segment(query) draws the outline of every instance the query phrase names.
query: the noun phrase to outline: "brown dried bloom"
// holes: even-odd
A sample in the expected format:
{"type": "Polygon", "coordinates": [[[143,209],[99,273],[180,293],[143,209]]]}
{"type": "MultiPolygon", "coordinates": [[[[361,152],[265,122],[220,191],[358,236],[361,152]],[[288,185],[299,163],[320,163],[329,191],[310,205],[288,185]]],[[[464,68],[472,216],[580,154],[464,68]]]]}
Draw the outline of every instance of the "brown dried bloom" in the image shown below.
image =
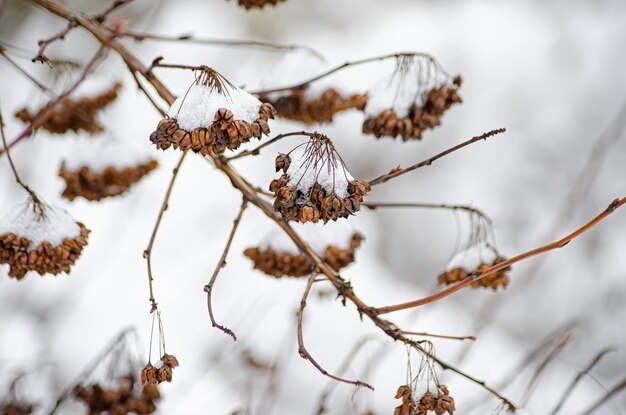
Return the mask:
{"type": "Polygon", "coordinates": [[[140,380],[142,385],[159,384],[163,382],[171,382],[173,375],[173,369],[180,365],[176,357],[165,353],[158,362],[153,366],[150,362],[140,371],[140,380]]]}
{"type": "Polygon", "coordinates": [[[177,99],[171,107],[166,118],[160,121],[156,130],[150,136],[150,140],[160,149],[165,150],[171,147],[185,151],[189,149],[204,156],[208,155],[215,156],[223,154],[226,149],[233,150],[254,137],[260,139],[263,134],[267,135],[271,132],[267,121],[274,118],[275,111],[271,104],[263,103],[247,92],[234,86],[216,72],[207,68],[201,74],[194,85],[182,96],[177,99]]]}
{"type": "Polygon", "coordinates": [[[7,415],[29,415],[33,412],[34,408],[33,404],[28,404],[16,402],[8,402],[0,404],[0,414],[7,415]]]}
{"type": "Polygon", "coordinates": [[[442,115],[453,105],[462,101],[457,92],[462,82],[461,77],[457,76],[451,79],[433,58],[425,56],[406,56],[399,59],[397,69],[392,75],[381,80],[368,94],[367,106],[365,108],[366,118],[363,123],[363,133],[372,134],[379,138],[384,136],[391,137],[401,136],[404,141],[421,139],[422,132],[440,125],[442,115]]]}
{"type": "Polygon", "coordinates": [[[282,169],[284,173],[280,178],[272,180],[269,187],[270,191],[275,193],[274,209],[286,219],[301,222],[317,222],[321,219],[324,223],[341,218],[345,218],[359,211],[363,198],[371,189],[368,182],[353,179],[329,138],[319,133],[314,133],[308,142],[297,147],[288,154],[280,154],[276,160],[276,169],[282,169]]]}
{"type": "MultiPolygon", "coordinates": [[[[56,104],[52,116],[47,119],[42,126],[43,129],[55,134],[63,134],[70,130],[75,132],[84,131],[91,134],[95,134],[103,131],[103,127],[97,120],[97,116],[100,111],[117,99],[119,91],[122,87],[121,83],[117,82],[108,89],[99,95],[77,99],[66,97],[56,104]]],[[[23,108],[14,115],[25,123],[31,122],[37,115],[31,115],[27,109],[23,108]]],[[[43,111],[46,107],[40,109],[37,113],[43,111]]]]}
{"type": "MultiPolygon", "coordinates": [[[[449,285],[463,280],[472,274],[507,260],[499,255],[491,246],[480,245],[458,253],[449,263],[446,270],[437,277],[439,284],[449,285]]],[[[496,290],[500,287],[506,288],[510,282],[508,272],[512,268],[508,267],[471,283],[472,288],[484,287],[496,290]]]]}
{"type": "MultiPolygon", "coordinates": [[[[314,268],[312,261],[304,254],[298,251],[294,252],[285,250],[274,249],[270,246],[260,247],[249,248],[244,251],[244,255],[251,259],[254,264],[254,268],[259,270],[272,277],[279,278],[284,276],[291,277],[301,277],[309,275],[314,268]]],[[[355,252],[364,238],[360,234],[354,233],[350,240],[349,246],[345,248],[331,244],[326,246],[324,250],[324,255],[320,255],[336,272],[344,267],[354,262],[355,252]]]]}
{"type": "Polygon", "coordinates": [[[69,273],[72,266],[78,258],[87,242],[87,238],[90,231],[81,223],[75,222],[65,210],[36,201],[29,197],[27,202],[15,208],[0,219],[0,264],[8,264],[10,268],[8,275],[19,280],[23,278],[28,271],[35,271],[41,275],[48,273],[55,275],[62,272],[69,273]]]}
{"type": "Polygon", "coordinates": [[[287,0],[238,0],[239,5],[244,7],[249,10],[250,9],[261,9],[267,5],[276,6],[279,2],[283,2],[287,0]]]}
{"type": "Polygon", "coordinates": [[[153,170],[158,167],[158,163],[154,158],[145,163],[121,168],[110,166],[101,171],[94,171],[88,166],[82,166],[78,169],[69,169],[64,161],[58,174],[65,182],[66,186],[61,196],[73,201],[77,197],[82,197],[91,201],[96,201],[109,197],[120,195],[128,191],[131,186],[136,183],[153,170]]]}
{"type": "Polygon", "coordinates": [[[152,384],[141,387],[135,387],[134,377],[128,376],[120,380],[119,385],[111,387],[107,387],[103,386],[98,383],[93,383],[85,386],[81,384],[74,389],[74,396],[80,401],[86,404],[91,414],[98,414],[103,413],[124,415],[129,414],[148,415],[157,411],[156,403],[160,398],[160,394],[156,385],[152,384]]]}
{"type": "Polygon", "coordinates": [[[271,103],[276,110],[278,115],[282,117],[302,122],[306,124],[321,123],[328,123],[332,121],[335,114],[339,112],[353,108],[360,110],[365,108],[367,101],[366,95],[360,94],[355,94],[345,97],[334,88],[328,88],[312,99],[307,93],[309,86],[303,88],[291,90],[285,95],[263,95],[259,97],[261,101],[271,103]]]}

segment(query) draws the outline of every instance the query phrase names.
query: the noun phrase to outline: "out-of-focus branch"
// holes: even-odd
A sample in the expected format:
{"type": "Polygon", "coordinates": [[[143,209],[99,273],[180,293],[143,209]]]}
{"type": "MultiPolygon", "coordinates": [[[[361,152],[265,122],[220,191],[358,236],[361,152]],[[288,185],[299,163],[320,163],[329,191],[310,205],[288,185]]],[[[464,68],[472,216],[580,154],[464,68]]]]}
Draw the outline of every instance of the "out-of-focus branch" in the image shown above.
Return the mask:
{"type": "Polygon", "coordinates": [[[50,88],[46,86],[34,77],[13,60],[12,58],[8,56],[5,49],[0,45],[0,55],[5,58],[7,62],[28,79],[38,88],[42,91],[49,93],[54,92],[50,88]]]}
{"type": "Polygon", "coordinates": [[[54,66],[51,60],[45,55],[45,51],[48,46],[52,43],[58,40],[63,40],[68,33],[77,26],[77,22],[73,19],[69,19],[66,27],[57,33],[47,38],[39,40],[38,43],[39,48],[36,56],[32,58],[32,62],[40,62],[47,65],[52,69],[54,66]]]}
{"type": "Polygon", "coordinates": [[[470,336],[458,336],[448,335],[436,334],[424,332],[418,332],[401,330],[401,334],[406,335],[416,336],[429,337],[445,339],[454,340],[462,340],[460,341],[467,340],[474,341],[477,339],[476,336],[468,335],[470,336]]]}
{"type": "Polygon", "coordinates": [[[554,242],[525,252],[492,266],[473,273],[463,280],[458,282],[439,292],[429,296],[416,300],[404,303],[374,309],[378,315],[404,310],[417,307],[440,300],[469,285],[473,282],[478,281],[484,278],[523,260],[560,248],[568,244],[572,240],[585,233],[626,203],[626,197],[622,197],[614,200],[610,205],[594,218],[568,235],[554,242]]]}
{"type": "Polygon", "coordinates": [[[330,378],[343,383],[351,384],[358,387],[365,387],[371,390],[375,390],[372,386],[362,381],[358,380],[355,381],[346,379],[332,374],[327,371],[313,358],[304,345],[302,325],[303,325],[303,316],[306,305],[306,301],[317,274],[313,273],[308,279],[307,284],[300,303],[300,307],[297,313],[297,330],[298,352],[301,357],[309,362],[324,375],[330,378]]]}
{"type": "Polygon", "coordinates": [[[582,415],[589,415],[594,412],[603,405],[607,403],[612,397],[620,392],[624,389],[626,389],[626,378],[625,378],[610,389],[600,398],[592,405],[586,410],[582,412],[582,415]]]}
{"type": "Polygon", "coordinates": [[[435,161],[463,148],[478,141],[485,140],[491,137],[505,132],[506,128],[499,128],[487,132],[456,145],[441,152],[423,161],[405,168],[398,166],[393,169],[388,173],[371,180],[369,183],[372,186],[386,182],[396,177],[426,166],[430,166],[435,161]]]}
{"type": "Polygon", "coordinates": [[[108,16],[115,11],[119,9],[132,2],[134,0],[114,0],[110,6],[100,13],[94,16],[93,18],[96,22],[100,23],[104,23],[108,16]]]}
{"type": "Polygon", "coordinates": [[[432,209],[440,209],[456,211],[460,210],[470,214],[474,214],[484,219],[488,223],[492,222],[490,218],[485,213],[478,209],[468,205],[449,204],[441,203],[404,202],[365,202],[360,204],[372,210],[377,210],[380,208],[409,208],[432,209]]]}
{"type": "Polygon", "coordinates": [[[240,208],[236,217],[233,222],[233,225],[224,249],[211,277],[209,283],[204,286],[204,290],[207,294],[207,302],[208,312],[211,320],[212,326],[217,328],[226,334],[232,337],[235,342],[237,339],[235,333],[227,327],[217,323],[214,317],[212,307],[212,294],[214,285],[220,270],[226,266],[226,258],[244,212],[248,205],[248,200],[244,197],[240,208]]]}

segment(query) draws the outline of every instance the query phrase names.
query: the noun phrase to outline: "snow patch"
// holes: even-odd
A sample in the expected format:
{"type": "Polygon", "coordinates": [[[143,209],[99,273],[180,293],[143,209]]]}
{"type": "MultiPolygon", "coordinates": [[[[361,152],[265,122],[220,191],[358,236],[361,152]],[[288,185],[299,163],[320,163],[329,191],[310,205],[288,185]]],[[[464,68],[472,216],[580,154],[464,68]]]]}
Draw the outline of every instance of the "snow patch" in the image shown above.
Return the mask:
{"type": "Polygon", "coordinates": [[[235,119],[252,123],[258,119],[261,103],[257,98],[245,91],[233,86],[224,89],[222,93],[218,93],[217,88],[213,88],[200,84],[194,84],[186,93],[177,98],[173,105],[169,109],[168,116],[177,121],[179,127],[187,131],[192,131],[197,128],[207,128],[213,121],[216,112],[221,108],[226,108],[233,112],[235,119]]]}
{"type": "MultiPolygon", "coordinates": [[[[335,222],[329,222],[325,225],[321,223],[303,223],[291,223],[292,228],[308,243],[316,254],[320,256],[324,256],[326,248],[331,245],[344,249],[348,249],[352,236],[356,232],[352,226],[346,221],[339,221],[335,222]]],[[[286,252],[296,256],[300,251],[290,238],[280,229],[274,226],[259,243],[259,249],[263,250],[270,248],[277,252],[286,252]]]]}
{"type": "Polygon", "coordinates": [[[70,215],[67,211],[59,207],[46,204],[42,202],[44,207],[44,214],[42,217],[30,195],[26,202],[14,207],[0,219],[0,234],[12,233],[31,240],[28,251],[36,249],[42,242],[47,241],[51,243],[55,246],[60,246],[65,238],[77,238],[80,234],[80,227],[70,215]]]}
{"type": "Polygon", "coordinates": [[[448,271],[459,267],[467,272],[473,272],[482,264],[493,264],[497,257],[497,254],[493,248],[484,244],[479,244],[460,252],[454,256],[446,266],[446,271],[448,271]]]}
{"type": "Polygon", "coordinates": [[[330,195],[333,191],[339,198],[345,198],[349,195],[348,190],[348,183],[355,180],[354,179],[343,164],[334,158],[324,155],[320,158],[315,155],[308,152],[310,144],[298,146],[288,154],[291,160],[290,165],[286,173],[289,177],[288,186],[295,187],[302,193],[301,200],[297,200],[296,203],[301,204],[305,203],[308,199],[308,195],[311,188],[316,182],[330,195]]]}

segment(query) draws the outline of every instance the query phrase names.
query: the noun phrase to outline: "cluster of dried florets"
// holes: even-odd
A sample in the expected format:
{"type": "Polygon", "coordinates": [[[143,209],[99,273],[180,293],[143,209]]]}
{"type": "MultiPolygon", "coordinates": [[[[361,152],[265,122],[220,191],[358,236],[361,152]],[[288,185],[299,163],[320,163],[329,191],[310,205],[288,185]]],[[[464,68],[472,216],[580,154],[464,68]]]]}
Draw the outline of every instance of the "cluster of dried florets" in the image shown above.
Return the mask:
{"type": "MultiPolygon", "coordinates": [[[[254,264],[254,268],[259,270],[272,277],[279,278],[284,276],[293,277],[302,277],[310,274],[314,268],[312,261],[304,254],[296,250],[282,250],[269,246],[261,247],[248,248],[243,253],[252,260],[254,264]]],[[[355,253],[364,238],[359,234],[355,232],[350,239],[349,245],[345,247],[330,244],[325,247],[323,251],[322,259],[336,271],[354,262],[355,253]]]]}
{"type": "Polygon", "coordinates": [[[392,75],[384,78],[375,85],[373,89],[368,92],[367,103],[365,108],[366,118],[363,123],[363,133],[372,134],[379,138],[384,136],[391,137],[401,136],[405,140],[419,140],[426,129],[432,129],[440,124],[442,115],[454,104],[462,102],[457,92],[462,82],[460,76],[455,77],[450,81],[449,77],[432,58],[423,56],[407,56],[398,60],[398,68],[392,75]]]}
{"type": "Polygon", "coordinates": [[[74,389],[74,396],[88,406],[90,415],[98,415],[102,414],[115,415],[125,415],[133,413],[139,415],[148,415],[156,412],[157,408],[156,403],[160,398],[160,392],[155,384],[146,385],[140,389],[136,388],[134,380],[131,376],[122,380],[120,386],[107,388],[98,383],[94,383],[86,386],[80,385],[74,389]]]}
{"type": "Polygon", "coordinates": [[[327,88],[319,94],[313,95],[309,93],[309,87],[306,87],[298,89],[292,90],[286,95],[263,95],[259,98],[264,102],[268,102],[272,104],[276,110],[278,115],[282,117],[302,122],[306,124],[321,123],[327,123],[332,121],[335,114],[352,108],[362,110],[366,107],[367,97],[362,94],[355,94],[348,96],[344,96],[334,88],[327,88]]]}
{"type": "MultiPolygon", "coordinates": [[[[122,83],[116,83],[99,95],[77,99],[66,97],[56,104],[52,115],[43,123],[42,128],[52,133],[59,134],[63,134],[70,130],[76,132],[83,131],[94,134],[104,131],[104,127],[97,121],[97,116],[100,111],[117,99],[119,91],[122,87],[122,83]]],[[[27,109],[23,108],[16,113],[16,117],[25,122],[30,122],[37,115],[31,115],[27,109]]]]}
{"type": "Polygon", "coordinates": [[[5,415],[29,415],[33,412],[34,408],[33,404],[28,404],[11,401],[4,403],[0,404],[0,414],[5,415]]]}
{"type": "Polygon", "coordinates": [[[0,264],[8,264],[10,268],[8,275],[19,280],[23,278],[28,271],[35,271],[41,275],[48,273],[53,274],[64,272],[69,273],[71,267],[78,258],[87,242],[87,238],[90,231],[81,223],[75,222],[65,210],[29,198],[25,204],[18,206],[0,219],[0,264]]]}
{"type": "MultiPolygon", "coordinates": [[[[458,253],[450,262],[447,266],[445,271],[438,276],[438,283],[448,285],[461,281],[465,279],[472,274],[483,270],[506,260],[502,257],[490,246],[480,245],[458,253]]],[[[471,283],[471,288],[485,287],[495,290],[500,287],[506,288],[510,281],[508,274],[511,268],[508,267],[471,283]]]]}
{"type": "Polygon", "coordinates": [[[403,385],[399,387],[395,396],[396,399],[402,399],[402,403],[394,411],[394,415],[426,415],[430,410],[437,415],[442,415],[447,413],[453,415],[455,408],[455,402],[453,397],[449,395],[449,391],[445,385],[440,385],[435,395],[431,391],[427,391],[415,402],[412,390],[408,385],[403,385]]]}
{"type": "Polygon", "coordinates": [[[177,99],[168,111],[168,116],[160,121],[156,130],[150,136],[150,140],[160,149],[164,150],[171,147],[185,151],[190,149],[198,154],[215,156],[223,154],[226,149],[233,150],[253,138],[258,138],[271,132],[267,121],[274,118],[275,110],[269,103],[262,103],[255,97],[231,84],[214,71],[208,70],[202,76],[185,94],[177,99]]]}
{"type": "Polygon", "coordinates": [[[77,197],[82,197],[91,201],[97,201],[107,197],[116,196],[125,193],[130,187],[141,179],[150,172],[158,167],[158,162],[155,160],[151,160],[146,163],[133,166],[125,167],[120,169],[113,166],[109,166],[100,171],[96,170],[92,170],[90,166],[82,166],[77,169],[69,169],[64,161],[59,172],[59,176],[65,181],[66,186],[61,196],[73,201],[77,197]]]}
{"type": "Polygon", "coordinates": [[[241,6],[245,7],[247,9],[253,9],[255,8],[260,9],[268,5],[274,6],[281,2],[285,1],[287,0],[238,0],[238,4],[241,6]]]}
{"type": "Polygon", "coordinates": [[[297,221],[302,223],[335,220],[339,218],[346,218],[360,210],[360,205],[363,201],[363,197],[371,190],[369,183],[361,180],[356,180],[351,176],[329,138],[316,132],[308,143],[300,145],[289,153],[277,156],[275,166],[277,171],[281,170],[285,173],[280,178],[272,180],[269,188],[275,195],[274,209],[286,219],[297,221]]]}
{"type": "Polygon", "coordinates": [[[142,370],[140,376],[141,382],[143,385],[154,384],[158,384],[164,382],[172,382],[173,369],[179,365],[177,358],[172,355],[164,354],[158,362],[154,365],[148,363],[142,370]]]}

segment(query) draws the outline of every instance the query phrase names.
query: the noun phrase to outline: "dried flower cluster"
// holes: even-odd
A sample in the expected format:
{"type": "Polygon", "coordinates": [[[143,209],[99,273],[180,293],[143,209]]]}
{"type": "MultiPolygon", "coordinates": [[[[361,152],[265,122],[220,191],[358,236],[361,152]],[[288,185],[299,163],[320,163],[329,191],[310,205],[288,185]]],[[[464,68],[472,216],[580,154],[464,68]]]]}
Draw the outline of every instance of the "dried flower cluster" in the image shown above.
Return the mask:
{"type": "Polygon", "coordinates": [[[263,134],[268,135],[270,131],[268,120],[273,119],[276,112],[270,103],[262,103],[252,95],[234,86],[214,71],[207,69],[201,76],[202,78],[183,95],[176,100],[168,112],[168,116],[160,121],[156,129],[150,136],[150,140],[160,149],[165,150],[171,147],[185,151],[189,149],[204,156],[208,155],[215,156],[223,154],[226,149],[233,150],[254,137],[260,139],[263,134]]]}
{"type": "Polygon", "coordinates": [[[146,385],[140,390],[134,387],[135,382],[131,376],[123,379],[119,386],[114,388],[112,387],[108,388],[96,383],[86,386],[80,385],[74,389],[74,396],[84,403],[88,406],[90,415],[98,415],[102,414],[113,415],[125,415],[129,414],[148,415],[156,412],[157,408],[156,403],[160,398],[160,392],[155,384],[146,385]]]}
{"type": "Polygon", "coordinates": [[[283,95],[273,98],[266,96],[261,96],[260,99],[264,102],[268,102],[272,104],[276,110],[278,115],[282,117],[302,122],[306,124],[321,123],[327,123],[332,121],[335,114],[339,112],[353,108],[360,110],[364,109],[367,102],[367,96],[360,94],[355,94],[348,97],[343,97],[335,88],[329,88],[323,91],[320,95],[313,99],[307,98],[307,88],[292,90],[288,95],[283,95]]]}
{"type": "Polygon", "coordinates": [[[345,218],[359,211],[363,198],[371,189],[368,182],[354,179],[348,171],[329,138],[316,132],[309,142],[298,147],[287,154],[278,154],[275,164],[276,171],[282,170],[284,174],[279,178],[271,181],[269,189],[275,194],[274,208],[284,219],[297,221],[302,223],[335,220],[339,218],[345,218]]]}
{"type": "MultiPolygon", "coordinates": [[[[463,280],[472,274],[483,270],[506,260],[505,258],[496,255],[495,259],[491,260],[486,259],[487,263],[482,262],[476,267],[471,267],[474,269],[469,269],[461,266],[453,267],[440,274],[437,278],[440,285],[449,285],[463,280]]],[[[471,288],[478,288],[480,287],[491,288],[496,291],[499,287],[506,288],[510,282],[508,272],[512,268],[508,267],[471,283],[471,288]]]]}
{"type": "Polygon", "coordinates": [[[396,399],[402,399],[402,403],[394,411],[394,415],[426,415],[430,410],[437,415],[442,415],[447,413],[453,415],[455,408],[455,402],[453,397],[449,395],[449,391],[445,385],[440,385],[436,395],[427,390],[422,397],[417,401],[413,400],[411,388],[407,385],[403,385],[399,387],[395,396],[396,399]]]}
{"type": "Polygon", "coordinates": [[[48,273],[55,275],[64,272],[69,273],[71,267],[77,260],[87,242],[89,231],[82,223],[76,222],[63,210],[39,202],[35,202],[31,199],[26,205],[11,212],[0,220],[0,264],[8,264],[10,268],[8,275],[19,280],[23,278],[28,271],[35,271],[41,275],[48,273]]]}
{"type": "Polygon", "coordinates": [[[157,384],[164,382],[172,382],[173,369],[179,365],[177,358],[172,355],[164,354],[158,362],[154,366],[149,362],[141,371],[140,377],[142,385],[157,384]]]}
{"type": "Polygon", "coordinates": [[[77,197],[82,197],[91,201],[97,201],[107,197],[120,195],[126,192],[130,187],[141,179],[150,172],[158,167],[158,162],[155,160],[151,160],[145,163],[120,169],[112,166],[107,167],[102,171],[94,171],[88,166],[83,166],[77,170],[71,170],[63,163],[60,170],[59,175],[65,182],[66,186],[62,194],[66,199],[73,200],[77,197]]]}
{"type": "MultiPolygon", "coordinates": [[[[91,134],[95,134],[104,131],[103,127],[97,120],[97,116],[100,111],[117,99],[119,91],[123,86],[119,82],[114,84],[100,95],[78,99],[73,99],[69,97],[63,99],[55,105],[54,112],[43,124],[41,128],[55,134],[63,134],[70,130],[75,132],[84,131],[91,134]]],[[[23,108],[16,113],[16,117],[24,122],[31,122],[36,115],[31,115],[27,109],[23,108]]]]}
{"type": "Polygon", "coordinates": [[[25,404],[17,402],[7,402],[0,405],[0,414],[5,415],[29,415],[33,412],[34,408],[32,404],[25,404]]]}
{"type": "Polygon", "coordinates": [[[283,2],[287,0],[238,0],[239,5],[244,7],[249,10],[250,9],[260,9],[266,6],[267,5],[276,6],[279,2],[283,2]]]}
{"type": "MultiPolygon", "coordinates": [[[[243,254],[254,262],[254,268],[259,270],[272,277],[279,278],[284,276],[293,277],[301,277],[309,275],[314,267],[310,259],[304,254],[300,252],[296,254],[284,251],[277,251],[268,246],[264,248],[255,247],[246,249],[243,254]]],[[[362,235],[355,233],[351,238],[349,246],[345,248],[333,245],[328,245],[322,258],[336,271],[354,262],[355,251],[360,245],[363,239],[362,235]]]]}
{"type": "Polygon", "coordinates": [[[462,102],[461,98],[457,94],[458,89],[461,85],[461,77],[457,76],[453,80],[451,85],[433,87],[424,93],[424,102],[420,105],[414,104],[410,107],[407,116],[402,116],[395,113],[393,109],[387,109],[379,113],[377,116],[366,118],[363,123],[362,132],[368,134],[372,134],[378,138],[385,136],[390,137],[401,136],[404,141],[421,139],[422,132],[440,125],[442,115],[454,104],[462,102]]]}

